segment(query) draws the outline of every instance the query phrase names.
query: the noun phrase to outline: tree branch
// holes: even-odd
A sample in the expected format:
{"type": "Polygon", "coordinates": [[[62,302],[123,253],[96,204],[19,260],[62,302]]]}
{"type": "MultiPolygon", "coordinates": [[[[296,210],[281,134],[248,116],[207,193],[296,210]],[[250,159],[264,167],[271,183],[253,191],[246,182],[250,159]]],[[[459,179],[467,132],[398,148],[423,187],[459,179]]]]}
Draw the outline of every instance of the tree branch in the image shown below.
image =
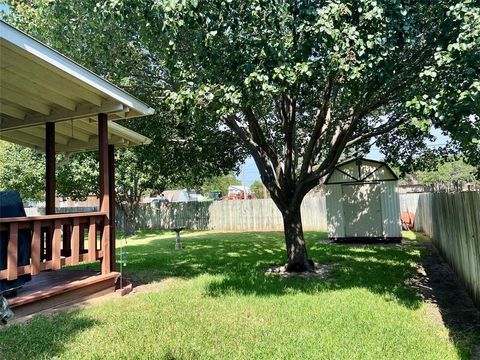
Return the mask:
{"type": "Polygon", "coordinates": [[[315,125],[311,135],[310,139],[304,152],[303,161],[300,173],[300,178],[304,178],[308,173],[311,167],[311,163],[315,157],[314,151],[315,151],[317,143],[321,136],[325,131],[328,128],[331,118],[329,117],[330,101],[332,90],[332,82],[328,79],[324,90],[322,98],[322,104],[320,108],[319,108],[315,117],[315,125]]]}
{"type": "Polygon", "coordinates": [[[359,135],[355,137],[347,142],[346,147],[349,147],[359,143],[361,143],[373,137],[384,134],[398,127],[403,124],[407,121],[407,117],[404,117],[396,121],[389,123],[388,121],[381,125],[376,127],[369,132],[364,134],[359,135]]]}
{"type": "Polygon", "coordinates": [[[274,165],[265,150],[254,140],[253,136],[247,128],[242,127],[239,125],[240,119],[234,115],[230,115],[223,118],[226,125],[236,134],[240,137],[254,159],[261,176],[263,182],[270,193],[274,202],[279,206],[285,206],[285,199],[282,195],[280,188],[280,186],[274,173],[274,165]]]}
{"type": "Polygon", "coordinates": [[[296,140],[295,136],[296,120],[296,100],[288,96],[282,96],[281,107],[282,120],[284,132],[284,152],[285,162],[284,166],[285,180],[284,189],[292,189],[296,181],[296,166],[297,156],[295,146],[296,140]]]}

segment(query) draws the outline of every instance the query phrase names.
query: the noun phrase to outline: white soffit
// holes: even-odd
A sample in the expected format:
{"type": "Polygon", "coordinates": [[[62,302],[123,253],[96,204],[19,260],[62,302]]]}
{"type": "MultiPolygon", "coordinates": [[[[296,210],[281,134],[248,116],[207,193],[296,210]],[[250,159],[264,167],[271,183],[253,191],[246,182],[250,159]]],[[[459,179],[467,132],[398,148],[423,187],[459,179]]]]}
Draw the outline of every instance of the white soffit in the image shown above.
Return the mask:
{"type": "MultiPolygon", "coordinates": [[[[55,128],[55,148],[57,153],[70,153],[88,151],[98,151],[98,123],[93,120],[80,120],[61,122],[57,122],[55,128]]],[[[20,145],[32,148],[42,152],[45,152],[46,134],[45,124],[17,129],[12,129],[0,132],[0,140],[16,143],[20,145]]],[[[108,143],[117,147],[123,147],[141,145],[145,145],[151,143],[150,139],[125,127],[110,121],[108,124],[108,143]]]]}
{"type": "Polygon", "coordinates": [[[136,98],[56,51],[17,29],[0,20],[0,134],[6,131],[31,127],[36,127],[50,121],[54,122],[77,119],[88,119],[100,113],[106,113],[109,120],[125,119],[153,114],[154,110],[136,98]]]}

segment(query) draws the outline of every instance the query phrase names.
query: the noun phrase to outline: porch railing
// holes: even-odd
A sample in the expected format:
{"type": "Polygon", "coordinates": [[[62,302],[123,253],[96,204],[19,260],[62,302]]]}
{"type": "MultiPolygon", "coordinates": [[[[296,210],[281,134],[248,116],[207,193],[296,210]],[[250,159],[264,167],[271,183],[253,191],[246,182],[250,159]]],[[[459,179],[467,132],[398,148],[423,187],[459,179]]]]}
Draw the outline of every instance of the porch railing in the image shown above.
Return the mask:
{"type": "MultiPolygon", "coordinates": [[[[0,218],[0,232],[8,232],[7,268],[0,271],[0,280],[15,280],[18,276],[28,274],[35,275],[45,270],[56,270],[65,265],[76,265],[84,261],[91,262],[104,259],[104,254],[109,254],[110,250],[109,238],[105,232],[106,214],[102,212],[92,212],[88,213],[75,213],[28,217],[22,217],[0,218]],[[30,264],[18,266],[19,230],[28,230],[30,235],[30,264]]],[[[102,272],[106,268],[102,267],[102,272]]]]}

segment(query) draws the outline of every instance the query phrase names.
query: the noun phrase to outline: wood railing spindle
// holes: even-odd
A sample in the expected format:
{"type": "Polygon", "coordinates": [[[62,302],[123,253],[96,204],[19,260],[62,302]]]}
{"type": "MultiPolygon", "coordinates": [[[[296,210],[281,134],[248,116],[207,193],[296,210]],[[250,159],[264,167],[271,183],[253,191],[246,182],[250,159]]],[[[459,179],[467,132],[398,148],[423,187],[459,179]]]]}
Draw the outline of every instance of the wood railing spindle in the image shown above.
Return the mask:
{"type": "Polygon", "coordinates": [[[7,280],[13,280],[17,279],[18,252],[18,223],[10,223],[9,230],[9,240],[7,250],[8,254],[7,263],[7,280]]]}
{"type": "Polygon", "coordinates": [[[36,275],[40,273],[41,251],[41,237],[42,230],[40,221],[35,221],[33,225],[32,239],[31,244],[31,264],[32,266],[31,271],[31,275],[36,275]]]}

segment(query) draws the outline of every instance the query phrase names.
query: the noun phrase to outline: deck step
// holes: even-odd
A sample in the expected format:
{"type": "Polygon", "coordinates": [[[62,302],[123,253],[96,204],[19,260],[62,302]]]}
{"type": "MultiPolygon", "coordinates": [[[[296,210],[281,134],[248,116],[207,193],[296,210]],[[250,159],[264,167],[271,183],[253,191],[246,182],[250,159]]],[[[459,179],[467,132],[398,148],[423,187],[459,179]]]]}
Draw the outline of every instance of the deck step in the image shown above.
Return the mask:
{"type": "Polygon", "coordinates": [[[24,294],[20,292],[17,297],[9,299],[10,307],[15,313],[16,317],[21,317],[33,314],[40,311],[56,307],[63,304],[69,303],[80,302],[95,297],[115,292],[115,281],[121,275],[117,272],[113,272],[105,275],[99,274],[72,281],[66,281],[50,287],[48,287],[24,294]]]}

